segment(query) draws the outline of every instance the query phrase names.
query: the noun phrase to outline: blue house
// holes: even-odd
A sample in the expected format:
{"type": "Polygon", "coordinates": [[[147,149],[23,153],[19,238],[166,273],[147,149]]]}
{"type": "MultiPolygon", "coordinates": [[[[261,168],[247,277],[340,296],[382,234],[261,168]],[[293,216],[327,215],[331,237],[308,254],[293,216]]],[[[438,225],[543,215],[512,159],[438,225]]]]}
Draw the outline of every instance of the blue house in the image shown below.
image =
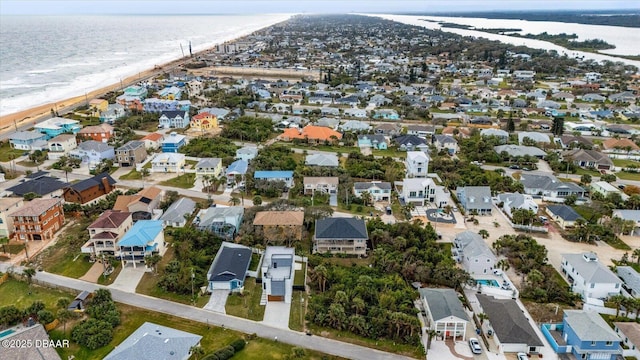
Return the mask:
{"type": "Polygon", "coordinates": [[[64,133],[71,134],[77,134],[82,127],[79,125],[79,121],[58,117],[52,118],[37,124],[34,127],[35,130],[46,135],[47,140],[48,140],[64,133]]]}
{"type": "Polygon", "coordinates": [[[373,116],[374,119],[395,120],[401,119],[399,115],[395,110],[391,109],[379,109],[377,110],[376,110],[373,116]]]}
{"type": "Polygon", "coordinates": [[[581,359],[614,360],[621,354],[622,356],[621,339],[597,312],[593,311],[577,310],[565,310],[562,324],[542,324],[541,329],[543,334],[554,350],[558,353],[572,353],[576,359],[581,359]]]}
{"type": "Polygon", "coordinates": [[[162,142],[162,152],[167,153],[177,153],[179,148],[186,145],[186,136],[175,133],[177,132],[173,132],[168,136],[166,136],[162,142]]]}
{"type": "Polygon", "coordinates": [[[12,147],[16,149],[29,151],[43,148],[47,148],[46,135],[39,132],[33,131],[19,131],[14,133],[10,137],[10,143],[12,147]]]}
{"type": "Polygon", "coordinates": [[[227,185],[231,186],[231,185],[235,184],[237,186],[242,186],[244,178],[248,168],[248,161],[241,159],[239,159],[230,164],[227,168],[225,175],[227,179],[227,185]],[[236,183],[236,175],[240,175],[243,179],[240,183],[236,183]]]}
{"type": "Polygon", "coordinates": [[[254,175],[254,179],[257,180],[280,181],[284,181],[288,189],[293,186],[293,171],[255,171],[254,175]]]}
{"type": "Polygon", "coordinates": [[[159,120],[159,126],[166,129],[171,128],[185,128],[189,125],[190,121],[189,115],[187,111],[177,110],[175,111],[162,111],[159,120]]]}
{"type": "Polygon", "coordinates": [[[358,135],[358,147],[366,147],[375,149],[380,150],[387,150],[388,146],[386,138],[382,135],[375,135],[367,134],[365,135],[358,135]]]}
{"type": "Polygon", "coordinates": [[[138,220],[131,228],[116,244],[120,251],[115,255],[122,261],[123,267],[132,262],[134,269],[137,263],[144,263],[145,256],[150,256],[154,254],[158,254],[163,255],[165,251],[165,247],[163,227],[163,221],[159,220],[138,220]]]}

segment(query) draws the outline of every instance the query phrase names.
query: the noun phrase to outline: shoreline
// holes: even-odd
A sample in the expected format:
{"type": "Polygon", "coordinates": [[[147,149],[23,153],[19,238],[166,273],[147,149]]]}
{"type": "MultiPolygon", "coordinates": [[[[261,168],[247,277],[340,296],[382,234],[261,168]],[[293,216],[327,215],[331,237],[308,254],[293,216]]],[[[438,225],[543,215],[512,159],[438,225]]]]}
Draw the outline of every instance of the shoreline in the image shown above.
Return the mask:
{"type": "MultiPolygon", "coordinates": [[[[109,92],[119,90],[172,70],[185,64],[193,59],[213,52],[219,44],[237,42],[250,34],[245,34],[229,40],[214,44],[209,48],[193,53],[193,57],[184,57],[167,62],[137,73],[125,78],[120,81],[116,80],[111,84],[89,92],[61,100],[31,107],[22,111],[0,116],[0,134],[6,134],[28,125],[32,122],[34,126],[38,122],[50,118],[52,109],[57,109],[57,112],[61,115],[81,106],[95,98],[99,98],[109,92]]],[[[252,33],[258,31],[271,27],[289,20],[290,18],[253,31],[252,33]]]]}

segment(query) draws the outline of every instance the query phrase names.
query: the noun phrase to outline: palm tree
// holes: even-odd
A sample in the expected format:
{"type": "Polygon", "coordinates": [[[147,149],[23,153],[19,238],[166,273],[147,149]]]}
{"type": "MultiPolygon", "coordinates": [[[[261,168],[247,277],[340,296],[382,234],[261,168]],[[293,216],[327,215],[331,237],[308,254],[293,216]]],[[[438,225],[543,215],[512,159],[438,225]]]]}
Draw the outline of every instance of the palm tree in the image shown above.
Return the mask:
{"type": "Polygon", "coordinates": [[[63,323],[63,333],[67,334],[66,333],[66,322],[70,319],[72,314],[71,313],[68,309],[70,303],[70,299],[65,297],[60,297],[57,302],[57,306],[59,309],[56,314],[57,318],[63,323]]]}
{"type": "Polygon", "coordinates": [[[235,196],[231,197],[231,198],[229,202],[231,205],[235,206],[239,205],[241,201],[238,197],[235,196]]]}
{"type": "Polygon", "coordinates": [[[619,312],[622,305],[625,299],[625,296],[619,294],[617,295],[612,296],[609,298],[609,302],[613,303],[616,308],[616,319],[619,315],[619,312]]]}
{"type": "Polygon", "coordinates": [[[323,265],[315,266],[314,273],[318,281],[318,285],[321,292],[325,292],[326,283],[328,272],[327,268],[323,265]]]}
{"type": "Polygon", "coordinates": [[[634,255],[636,259],[636,264],[639,264],[640,266],[640,248],[638,248],[634,250],[632,254],[632,258],[634,255]]]}
{"type": "Polygon", "coordinates": [[[366,305],[364,301],[359,297],[357,296],[352,299],[352,306],[351,306],[354,311],[356,315],[358,315],[363,312],[366,308],[366,305]]]}
{"type": "Polygon", "coordinates": [[[36,273],[35,269],[31,268],[26,268],[23,270],[23,274],[27,277],[29,285],[30,285],[33,277],[36,273]]]}
{"type": "Polygon", "coordinates": [[[487,315],[484,313],[480,313],[478,314],[477,315],[478,319],[480,322],[481,326],[483,325],[484,321],[489,319],[488,315],[487,315]]]}
{"type": "Polygon", "coordinates": [[[67,184],[69,182],[68,179],[68,173],[72,171],[72,168],[68,165],[67,165],[63,167],[62,168],[61,170],[65,172],[65,176],[67,184]]]}
{"type": "Polygon", "coordinates": [[[483,239],[487,239],[489,236],[489,232],[487,230],[483,229],[481,229],[478,233],[483,239]]]}
{"type": "Polygon", "coordinates": [[[369,205],[372,200],[372,196],[369,192],[365,191],[361,193],[361,197],[365,206],[369,205]]]}
{"type": "Polygon", "coordinates": [[[503,271],[507,271],[510,269],[510,265],[507,259],[501,259],[496,263],[496,267],[500,268],[503,271]]]}
{"type": "Polygon", "coordinates": [[[205,352],[202,348],[202,347],[198,345],[193,345],[195,346],[190,347],[189,351],[192,356],[194,356],[195,360],[197,360],[200,356],[205,354],[205,352]]]}
{"type": "Polygon", "coordinates": [[[160,260],[161,260],[161,256],[158,254],[154,254],[150,256],[147,256],[144,258],[146,266],[152,268],[155,275],[157,272],[157,265],[160,260]]]}

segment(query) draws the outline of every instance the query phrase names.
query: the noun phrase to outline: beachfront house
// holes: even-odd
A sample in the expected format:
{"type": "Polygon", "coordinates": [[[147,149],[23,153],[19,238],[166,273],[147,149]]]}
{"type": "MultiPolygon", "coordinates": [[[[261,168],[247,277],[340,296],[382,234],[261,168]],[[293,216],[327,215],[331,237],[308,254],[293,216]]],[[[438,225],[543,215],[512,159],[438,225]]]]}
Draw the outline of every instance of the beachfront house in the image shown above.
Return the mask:
{"type": "Polygon", "coordinates": [[[66,156],[69,152],[77,147],[77,143],[76,136],[71,134],[61,134],[47,141],[49,153],[47,154],[49,159],[58,159],[63,156],[66,156]]]}
{"type": "Polygon", "coordinates": [[[562,272],[571,286],[572,291],[582,296],[585,301],[589,298],[604,299],[614,295],[620,294],[622,284],[622,280],[615,275],[608,267],[599,262],[596,254],[592,252],[587,252],[579,254],[562,254],[562,263],[561,261],[562,272]]]}
{"type": "Polygon", "coordinates": [[[169,136],[165,136],[161,144],[163,154],[164,153],[177,153],[179,149],[187,143],[187,139],[185,135],[178,134],[175,132],[170,132],[169,136]]]}
{"type": "Polygon", "coordinates": [[[163,255],[165,251],[165,247],[163,227],[162,221],[158,220],[138,220],[131,228],[121,239],[118,243],[119,255],[123,267],[130,263],[136,268],[137,264],[144,264],[146,257],[156,254],[163,255]]]}
{"type": "Polygon", "coordinates": [[[188,112],[184,111],[162,111],[159,120],[159,127],[167,129],[170,128],[186,128],[189,124],[189,116],[188,112]]]}
{"type": "Polygon", "coordinates": [[[34,127],[35,131],[45,134],[47,140],[64,133],[77,134],[81,130],[81,126],[79,123],[79,121],[65,118],[57,117],[52,118],[36,124],[34,127]]]}
{"type": "Polygon", "coordinates": [[[466,231],[456,234],[454,241],[454,246],[452,250],[454,258],[460,263],[466,271],[473,275],[486,274],[491,274],[497,261],[495,256],[482,237],[476,233],[471,231],[466,231]]]}
{"type": "Polygon", "coordinates": [[[9,136],[9,140],[11,147],[16,149],[28,151],[37,150],[42,149],[47,147],[46,135],[42,133],[35,131],[19,131],[14,133],[9,136]]]}
{"type": "Polygon", "coordinates": [[[125,116],[126,112],[125,107],[120,104],[117,103],[113,104],[109,104],[106,111],[101,112],[99,118],[101,123],[113,124],[117,120],[125,116]]]}

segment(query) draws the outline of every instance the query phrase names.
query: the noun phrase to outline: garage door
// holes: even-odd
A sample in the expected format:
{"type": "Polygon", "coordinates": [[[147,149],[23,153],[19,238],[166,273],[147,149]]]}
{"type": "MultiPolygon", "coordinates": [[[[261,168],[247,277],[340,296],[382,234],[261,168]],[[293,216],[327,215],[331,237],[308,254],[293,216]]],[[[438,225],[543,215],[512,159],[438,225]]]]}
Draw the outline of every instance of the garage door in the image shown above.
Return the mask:
{"type": "Polygon", "coordinates": [[[284,301],[284,296],[280,296],[268,295],[268,301],[284,301]]]}

